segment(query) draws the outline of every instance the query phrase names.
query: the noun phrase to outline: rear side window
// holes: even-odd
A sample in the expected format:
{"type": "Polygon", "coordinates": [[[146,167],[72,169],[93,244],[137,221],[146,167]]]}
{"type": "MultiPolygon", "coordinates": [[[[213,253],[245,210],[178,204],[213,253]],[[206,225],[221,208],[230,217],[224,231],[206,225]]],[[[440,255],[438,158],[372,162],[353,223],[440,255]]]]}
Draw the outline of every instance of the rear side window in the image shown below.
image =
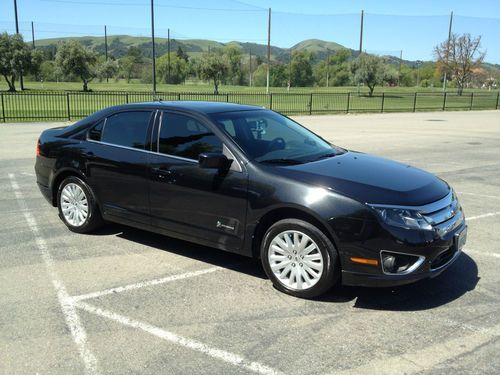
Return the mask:
{"type": "Polygon", "coordinates": [[[101,140],[102,132],[104,126],[105,120],[101,120],[100,122],[91,128],[88,134],[88,139],[90,140],[99,141],[101,140]]]}
{"type": "Polygon", "coordinates": [[[222,143],[218,137],[214,135],[212,131],[202,124],[190,117],[182,115],[169,113],[164,113],[162,119],[161,127],[159,137],[159,152],[165,154],[173,155],[196,160],[201,153],[214,152],[222,153],[222,143]]]}
{"type": "MultiPolygon", "coordinates": [[[[112,144],[141,149],[145,149],[145,145],[147,144],[147,134],[151,113],[152,112],[147,111],[126,112],[118,113],[107,118],[102,130],[101,131],[101,141],[112,144]]],[[[89,138],[91,138],[93,133],[91,132],[95,129],[96,134],[98,130],[96,126],[89,134],[89,138]]]]}

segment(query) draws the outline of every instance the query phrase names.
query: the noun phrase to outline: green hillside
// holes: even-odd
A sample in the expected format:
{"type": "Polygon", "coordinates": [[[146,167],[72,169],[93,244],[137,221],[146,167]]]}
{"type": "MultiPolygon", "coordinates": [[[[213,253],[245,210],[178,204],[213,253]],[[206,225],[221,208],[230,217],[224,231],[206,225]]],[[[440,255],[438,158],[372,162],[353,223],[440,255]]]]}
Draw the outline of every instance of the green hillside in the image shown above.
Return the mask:
{"type": "MultiPolygon", "coordinates": [[[[222,43],[217,41],[196,39],[184,40],[171,39],[171,51],[176,51],[179,46],[190,56],[196,56],[211,49],[221,49],[230,43],[239,46],[245,54],[250,54],[264,58],[267,56],[267,45],[263,44],[233,41],[228,43],[222,43]]],[[[271,46],[271,55],[273,59],[283,62],[288,62],[290,51],[299,51],[304,50],[315,53],[320,60],[325,57],[329,51],[334,52],[344,47],[337,43],[314,39],[305,40],[295,45],[290,49],[271,46]]],[[[129,47],[133,46],[140,49],[144,57],[152,57],[152,46],[150,37],[139,37],[124,35],[113,35],[108,37],[108,50],[110,54],[116,58],[120,58],[126,54],[129,47]]],[[[104,41],[104,37],[82,36],[84,37],[71,37],[36,40],[37,47],[48,48],[52,48],[65,41],[75,40],[88,47],[92,48],[100,53],[104,53],[105,48],[104,41]]],[[[160,56],[168,51],[167,38],[155,38],[157,56],[160,56]]]]}

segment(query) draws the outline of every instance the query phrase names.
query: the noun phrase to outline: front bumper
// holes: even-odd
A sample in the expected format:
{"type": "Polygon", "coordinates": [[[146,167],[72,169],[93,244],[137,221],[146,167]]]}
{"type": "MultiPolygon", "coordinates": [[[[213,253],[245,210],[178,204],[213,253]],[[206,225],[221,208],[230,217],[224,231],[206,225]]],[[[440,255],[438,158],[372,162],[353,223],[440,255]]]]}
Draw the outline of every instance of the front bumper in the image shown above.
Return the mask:
{"type": "Polygon", "coordinates": [[[466,235],[467,231],[467,226],[464,221],[452,231],[446,234],[445,238],[437,238],[425,244],[409,246],[398,243],[394,241],[384,241],[384,246],[368,249],[370,250],[357,248],[355,252],[357,256],[373,258],[382,251],[398,253],[398,252],[416,256],[421,256],[425,258],[421,265],[410,273],[394,274],[385,273],[380,262],[375,266],[353,264],[349,254],[344,254],[342,261],[344,265],[350,265],[347,267],[342,267],[342,284],[352,286],[366,286],[370,287],[397,286],[412,283],[423,279],[432,278],[438,276],[454,263],[460,256],[464,242],[458,243],[461,237],[461,233],[466,235]],[[388,246],[390,242],[392,246],[388,246]]]}

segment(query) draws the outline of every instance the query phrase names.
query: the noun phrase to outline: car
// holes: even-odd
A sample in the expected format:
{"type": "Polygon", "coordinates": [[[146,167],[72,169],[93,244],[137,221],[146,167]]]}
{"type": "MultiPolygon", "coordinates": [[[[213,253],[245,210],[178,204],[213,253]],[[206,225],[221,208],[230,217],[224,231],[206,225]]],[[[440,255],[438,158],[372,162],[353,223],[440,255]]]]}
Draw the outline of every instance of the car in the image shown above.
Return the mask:
{"type": "Polygon", "coordinates": [[[158,102],[114,106],[95,113],[71,125],[42,131],[37,144],[35,169],[38,187],[50,203],[58,209],[60,217],[69,230],[79,233],[91,232],[106,222],[114,222],[227,251],[260,259],[267,275],[278,290],[301,298],[314,298],[324,293],[337,283],[360,286],[396,286],[439,275],[458,258],[467,238],[467,227],[463,210],[454,191],[446,182],[430,173],[405,164],[336,146],[289,118],[261,107],[217,102],[158,102]]]}

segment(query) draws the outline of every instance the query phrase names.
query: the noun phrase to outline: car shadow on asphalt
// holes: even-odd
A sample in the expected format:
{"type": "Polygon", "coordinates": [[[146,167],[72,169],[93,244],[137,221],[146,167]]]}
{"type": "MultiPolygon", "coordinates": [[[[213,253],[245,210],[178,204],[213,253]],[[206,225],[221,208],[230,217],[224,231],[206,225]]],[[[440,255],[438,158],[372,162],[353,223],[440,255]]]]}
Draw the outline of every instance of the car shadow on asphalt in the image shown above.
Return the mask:
{"type": "Polygon", "coordinates": [[[259,260],[213,248],[204,246],[155,233],[116,224],[109,224],[92,234],[97,235],[114,235],[147,246],[188,258],[200,261],[215,266],[228,269],[263,279],[267,278],[259,260]]]}
{"type": "Polygon", "coordinates": [[[341,303],[355,300],[354,307],[364,309],[398,311],[415,311],[432,309],[449,303],[461,297],[466,293],[474,290],[479,280],[477,264],[471,257],[463,252],[452,265],[440,275],[434,278],[422,280],[411,284],[395,287],[370,288],[366,287],[337,286],[319,299],[324,302],[330,302],[341,303]]]}
{"type": "MultiPolygon", "coordinates": [[[[437,277],[402,286],[394,287],[371,288],[367,287],[354,287],[337,285],[324,295],[315,299],[316,302],[333,303],[354,303],[353,307],[365,309],[396,311],[415,311],[432,309],[449,303],[459,298],[468,292],[474,290],[479,280],[477,264],[472,258],[463,252],[458,259],[450,267],[437,277]]],[[[165,251],[196,260],[215,266],[231,270],[262,279],[268,279],[259,260],[253,259],[243,256],[149,232],[117,224],[110,224],[93,233],[97,235],[113,235],[160,250],[165,251]]]]}

